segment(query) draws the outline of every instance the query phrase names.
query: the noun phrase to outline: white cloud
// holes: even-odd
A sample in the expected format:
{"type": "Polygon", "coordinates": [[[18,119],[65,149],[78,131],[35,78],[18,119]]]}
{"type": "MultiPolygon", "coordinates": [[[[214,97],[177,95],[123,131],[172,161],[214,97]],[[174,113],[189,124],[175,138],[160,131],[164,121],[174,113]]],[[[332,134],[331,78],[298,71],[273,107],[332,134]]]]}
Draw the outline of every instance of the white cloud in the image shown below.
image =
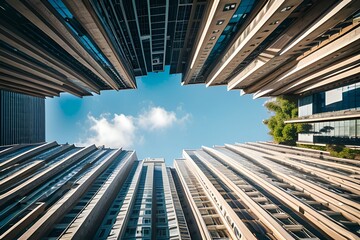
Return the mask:
{"type": "Polygon", "coordinates": [[[110,114],[102,114],[97,118],[89,114],[88,118],[90,125],[86,138],[77,144],[82,146],[94,144],[98,146],[103,144],[107,147],[116,148],[122,147],[127,148],[134,146],[135,142],[141,143],[144,142],[144,137],[142,134],[145,132],[152,132],[155,130],[161,130],[169,128],[175,124],[183,124],[190,119],[190,114],[186,114],[182,117],[178,118],[176,113],[172,111],[167,111],[161,107],[150,107],[150,108],[137,116],[127,116],[123,114],[114,114],[112,118],[110,114]]]}
{"type": "Polygon", "coordinates": [[[97,118],[89,114],[88,117],[89,123],[90,121],[89,135],[84,141],[80,141],[79,145],[89,145],[94,144],[98,146],[103,145],[114,148],[125,147],[129,147],[133,145],[136,137],[135,134],[136,129],[133,117],[122,114],[114,114],[113,118],[109,119],[107,118],[108,114],[104,114],[97,118]]]}
{"type": "Polygon", "coordinates": [[[140,115],[139,114],[138,120],[139,126],[144,129],[153,130],[157,130],[167,128],[173,125],[177,120],[177,118],[175,112],[167,112],[164,108],[158,107],[152,107],[147,111],[140,115]]]}

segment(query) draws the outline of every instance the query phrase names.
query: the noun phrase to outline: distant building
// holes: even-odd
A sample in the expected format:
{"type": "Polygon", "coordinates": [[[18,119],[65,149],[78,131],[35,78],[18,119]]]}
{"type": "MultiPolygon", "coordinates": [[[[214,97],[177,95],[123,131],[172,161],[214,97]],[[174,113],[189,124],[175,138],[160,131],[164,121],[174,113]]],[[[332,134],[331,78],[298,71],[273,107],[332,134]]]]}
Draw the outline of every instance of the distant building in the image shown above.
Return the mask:
{"type": "Polygon", "coordinates": [[[20,144],[25,143],[34,143],[45,142],[45,98],[35,97],[19,93],[2,90],[0,90],[0,145],[20,144]]]}
{"type": "Polygon", "coordinates": [[[359,27],[360,1],[325,1],[299,0],[287,1],[253,0],[239,1],[167,0],[147,1],[133,0],[112,1],[108,0],[100,1],[93,0],[83,1],[61,0],[37,1],[17,1],[7,0],[0,3],[0,22],[3,32],[0,38],[0,48],[2,52],[0,81],[0,87],[42,96],[57,96],[61,92],[67,92],[79,96],[83,96],[109,89],[129,89],[136,88],[135,76],[144,76],[149,72],[163,71],[165,65],[170,65],[170,73],[182,73],[182,85],[203,83],[208,86],[227,85],[229,90],[242,90],[242,93],[253,93],[255,97],[272,96],[287,94],[302,94],[343,83],[357,81],[359,71],[357,49],[360,40],[359,27]]]}
{"type": "Polygon", "coordinates": [[[306,132],[298,134],[298,142],[302,143],[333,144],[360,145],[360,83],[354,83],[345,86],[301,97],[298,102],[298,118],[285,121],[285,123],[302,123],[307,125],[306,132]]]}
{"type": "Polygon", "coordinates": [[[149,158],[136,162],[126,181],[119,192],[103,221],[94,238],[95,239],[111,238],[124,239],[191,239],[187,226],[184,214],[183,214],[172,178],[170,169],[166,168],[164,159],[160,158],[149,158]],[[117,215],[114,216],[113,211],[117,211],[117,215]],[[113,225],[108,223],[112,221],[113,225]],[[120,204],[120,209],[117,208],[120,204]]]}

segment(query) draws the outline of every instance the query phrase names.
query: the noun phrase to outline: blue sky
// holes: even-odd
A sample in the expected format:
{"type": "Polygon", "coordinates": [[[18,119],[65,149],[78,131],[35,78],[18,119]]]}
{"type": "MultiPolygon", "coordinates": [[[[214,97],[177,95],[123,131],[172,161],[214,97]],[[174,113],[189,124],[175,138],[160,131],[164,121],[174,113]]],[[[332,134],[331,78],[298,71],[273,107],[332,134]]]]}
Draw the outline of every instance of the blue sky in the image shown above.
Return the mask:
{"type": "Polygon", "coordinates": [[[167,71],[158,73],[150,73],[146,76],[137,78],[138,89],[134,90],[110,91],[102,91],[100,95],[96,95],[82,99],[68,94],[61,94],[61,97],[50,98],[46,100],[46,140],[61,143],[75,143],[79,145],[87,145],[93,143],[110,147],[124,146],[124,149],[135,149],[139,159],[147,157],[164,157],[168,165],[172,165],[173,158],[181,158],[183,149],[197,149],[203,146],[223,145],[227,143],[271,140],[266,126],[262,124],[262,120],[269,117],[269,114],[263,106],[265,98],[253,100],[251,95],[241,96],[238,91],[227,91],[225,86],[207,88],[203,85],[180,86],[180,75],[169,75],[167,71]]]}

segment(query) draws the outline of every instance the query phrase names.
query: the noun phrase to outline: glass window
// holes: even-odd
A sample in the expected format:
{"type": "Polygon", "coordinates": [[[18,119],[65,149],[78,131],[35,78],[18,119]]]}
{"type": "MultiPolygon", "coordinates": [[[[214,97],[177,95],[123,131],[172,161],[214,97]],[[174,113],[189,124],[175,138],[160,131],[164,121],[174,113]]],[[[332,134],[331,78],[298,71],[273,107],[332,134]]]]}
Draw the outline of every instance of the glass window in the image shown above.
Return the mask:
{"type": "Polygon", "coordinates": [[[166,237],[167,235],[167,229],[163,228],[158,228],[156,234],[158,237],[166,237]]]}
{"type": "Polygon", "coordinates": [[[349,136],[352,137],[356,137],[356,120],[349,120],[349,136]]]}
{"type": "Polygon", "coordinates": [[[144,236],[148,236],[150,233],[150,228],[143,228],[143,232],[142,230],[144,236]]]}
{"type": "Polygon", "coordinates": [[[335,136],[339,136],[340,132],[339,131],[339,122],[334,122],[335,136]]]}
{"type": "Polygon", "coordinates": [[[344,121],[344,136],[350,136],[350,122],[351,121],[348,120],[344,121]]]}

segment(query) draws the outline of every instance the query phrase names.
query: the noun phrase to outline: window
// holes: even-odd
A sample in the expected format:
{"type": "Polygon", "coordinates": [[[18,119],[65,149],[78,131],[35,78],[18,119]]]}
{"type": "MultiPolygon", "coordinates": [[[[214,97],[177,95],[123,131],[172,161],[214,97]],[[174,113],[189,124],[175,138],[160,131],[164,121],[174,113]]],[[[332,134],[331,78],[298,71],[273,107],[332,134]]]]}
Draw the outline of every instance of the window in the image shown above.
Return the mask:
{"type": "Polygon", "coordinates": [[[206,226],[213,225],[214,225],[213,219],[210,217],[206,217],[205,219],[204,217],[204,221],[206,225],[206,226]]]}
{"type": "Polygon", "coordinates": [[[159,223],[165,223],[166,221],[166,219],[162,217],[160,218],[158,218],[157,221],[159,223]]]}
{"type": "Polygon", "coordinates": [[[231,3],[229,4],[225,4],[223,11],[230,11],[235,9],[236,7],[236,3],[231,3]]]}
{"type": "Polygon", "coordinates": [[[135,230],[136,232],[135,228],[127,228],[126,230],[126,234],[131,235],[135,234],[135,230]]]}
{"type": "Polygon", "coordinates": [[[211,236],[211,237],[216,238],[220,237],[219,236],[217,232],[218,231],[213,230],[211,231],[209,231],[211,236]]]}
{"type": "Polygon", "coordinates": [[[143,228],[142,232],[144,236],[148,236],[150,233],[150,228],[143,228]]]}
{"type": "Polygon", "coordinates": [[[160,210],[157,210],[157,214],[164,214],[165,212],[166,211],[162,209],[158,209],[160,210]]]}
{"type": "Polygon", "coordinates": [[[167,229],[165,228],[158,228],[156,232],[156,235],[159,237],[167,237],[167,229]]]}

